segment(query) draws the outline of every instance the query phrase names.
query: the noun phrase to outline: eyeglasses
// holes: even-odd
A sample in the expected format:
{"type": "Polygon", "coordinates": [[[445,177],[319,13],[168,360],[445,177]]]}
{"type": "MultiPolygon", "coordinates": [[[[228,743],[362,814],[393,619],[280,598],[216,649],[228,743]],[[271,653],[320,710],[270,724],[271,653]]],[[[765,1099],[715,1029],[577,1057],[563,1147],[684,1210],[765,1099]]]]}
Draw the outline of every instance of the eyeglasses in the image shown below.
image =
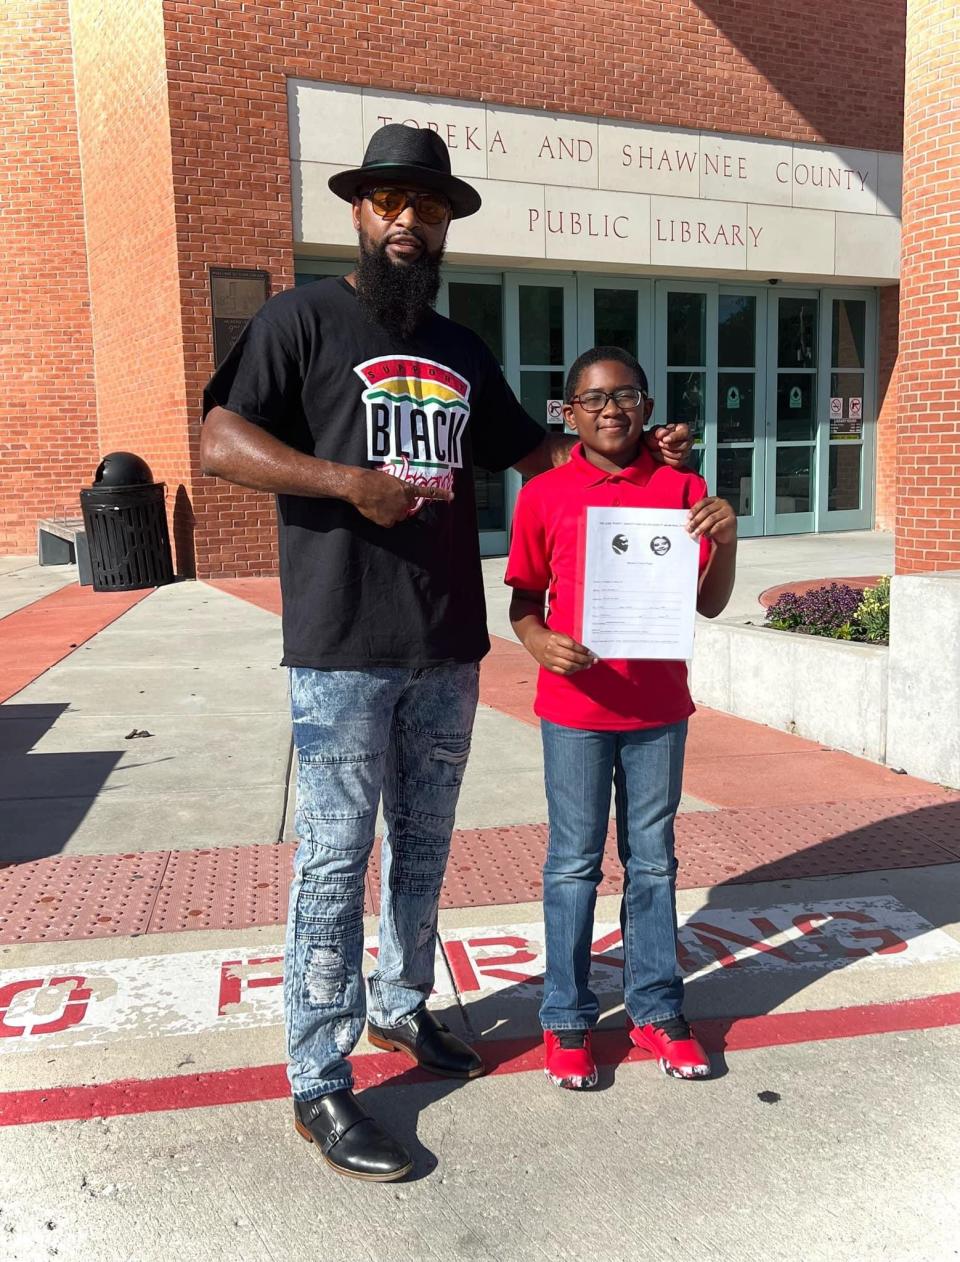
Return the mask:
{"type": "Polygon", "coordinates": [[[630,410],[638,407],[647,396],[643,391],[636,387],[621,387],[612,392],[606,392],[599,390],[590,390],[581,395],[573,397],[570,403],[578,403],[586,413],[599,413],[605,408],[608,400],[612,400],[618,409],[625,410],[630,410]]]}
{"type": "Polygon", "coordinates": [[[405,210],[408,205],[412,205],[418,218],[427,225],[436,225],[441,223],[449,216],[451,209],[449,201],[443,195],[427,192],[421,192],[393,187],[368,189],[361,195],[370,201],[374,213],[379,217],[388,221],[393,221],[405,210]]]}

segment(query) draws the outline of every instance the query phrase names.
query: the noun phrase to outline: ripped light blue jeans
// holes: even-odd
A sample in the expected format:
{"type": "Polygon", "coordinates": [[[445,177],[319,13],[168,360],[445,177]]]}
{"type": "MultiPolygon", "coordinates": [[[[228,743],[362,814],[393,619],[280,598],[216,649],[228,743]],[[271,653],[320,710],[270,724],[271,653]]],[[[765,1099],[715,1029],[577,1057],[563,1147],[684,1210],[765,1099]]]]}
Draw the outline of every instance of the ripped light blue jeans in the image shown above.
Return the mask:
{"type": "Polygon", "coordinates": [[[297,831],[299,839],[290,894],[285,955],[284,996],[290,1081],[294,1097],[302,1102],[354,1085],[348,1057],[363,1030],[367,1006],[362,974],[364,886],[381,796],[386,827],[382,841],[380,928],[377,968],[368,979],[371,1021],[392,1026],[423,1006],[433,987],[439,895],[450,846],[455,810],[469,749],[478,693],[478,663],[416,669],[394,668],[340,671],[290,669],[294,740],[298,758],[297,831]]]}

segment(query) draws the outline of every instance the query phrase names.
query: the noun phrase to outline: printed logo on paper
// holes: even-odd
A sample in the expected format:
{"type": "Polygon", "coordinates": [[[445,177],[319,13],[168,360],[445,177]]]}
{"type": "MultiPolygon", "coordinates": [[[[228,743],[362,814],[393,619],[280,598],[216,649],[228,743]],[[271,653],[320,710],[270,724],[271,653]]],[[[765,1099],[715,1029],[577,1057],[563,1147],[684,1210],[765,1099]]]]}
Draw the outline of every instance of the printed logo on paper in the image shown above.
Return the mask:
{"type": "Polygon", "coordinates": [[[650,542],[650,549],[658,556],[664,556],[671,550],[671,542],[669,538],[665,536],[654,536],[650,542]]]}
{"type": "MultiPolygon", "coordinates": [[[[453,489],[454,471],[463,467],[462,445],[470,415],[470,383],[452,369],[428,359],[391,356],[368,360],[354,369],[366,385],[362,396],[366,411],[368,460],[384,472],[415,485],[453,489]]],[[[425,501],[418,500],[413,511],[418,511],[425,501]]]]}
{"type": "Polygon", "coordinates": [[[627,552],[629,547],[629,542],[626,536],[622,534],[616,534],[611,542],[611,546],[614,552],[621,555],[627,552]]]}

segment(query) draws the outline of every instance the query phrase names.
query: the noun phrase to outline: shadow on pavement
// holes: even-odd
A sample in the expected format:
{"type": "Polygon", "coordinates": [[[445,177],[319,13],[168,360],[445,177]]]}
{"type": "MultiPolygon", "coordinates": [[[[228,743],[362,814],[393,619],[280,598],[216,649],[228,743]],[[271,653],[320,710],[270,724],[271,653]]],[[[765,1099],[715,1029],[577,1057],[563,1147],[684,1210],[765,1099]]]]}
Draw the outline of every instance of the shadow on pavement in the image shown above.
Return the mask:
{"type": "Polygon", "coordinates": [[[58,753],[35,753],[32,749],[68,708],[68,703],[6,704],[0,707],[0,863],[20,863],[46,858],[60,854],[91,808],[123,755],[123,751],[93,751],[58,753]]]}
{"type": "MultiPolygon", "coordinates": [[[[847,832],[736,876],[732,881],[711,888],[704,903],[683,921],[677,950],[686,979],[686,1014],[698,1025],[714,1058],[715,1077],[725,1073],[723,1054],[731,1031],[739,1021],[790,1009],[792,1001],[815,982],[863,961],[863,979],[869,982],[870,961],[899,956],[930,931],[957,922],[957,886],[948,878],[930,883],[906,905],[897,896],[896,876],[908,879],[926,867],[960,862],[960,800],[922,808],[847,832]],[[885,870],[852,872],[843,861],[876,845],[882,834],[885,870]],[[903,845],[904,867],[890,867],[891,829],[903,845]],[[751,900],[748,887],[761,882],[779,884],[775,893],[768,886],[751,900]],[[843,877],[842,893],[836,890],[836,879],[843,877]]],[[[541,1067],[541,1038],[538,1016],[542,976],[494,990],[460,995],[465,1022],[491,1067],[525,1057],[531,1069],[541,1067]]],[[[622,945],[618,934],[596,942],[591,982],[600,1002],[601,1014],[593,1043],[598,1062],[613,1071],[631,1052],[622,1005],[622,945]]],[[[842,1006],[882,1002],[868,983],[861,998],[845,987],[842,1006]]],[[[501,980],[511,970],[506,947],[500,947],[496,971],[501,980]]],[[[930,951],[950,950],[949,942],[928,943],[930,951]]],[[[483,987],[483,960],[477,963],[478,980],[483,987]]]]}
{"type": "Polygon", "coordinates": [[[387,1081],[358,1093],[358,1100],[372,1115],[388,1124],[390,1130],[408,1150],[414,1162],[414,1169],[404,1182],[415,1182],[427,1177],[438,1167],[441,1154],[433,1152],[424,1146],[418,1135],[418,1125],[420,1114],[432,1105],[461,1089],[469,1089],[469,1082],[431,1077],[412,1065],[410,1069],[387,1081]]]}

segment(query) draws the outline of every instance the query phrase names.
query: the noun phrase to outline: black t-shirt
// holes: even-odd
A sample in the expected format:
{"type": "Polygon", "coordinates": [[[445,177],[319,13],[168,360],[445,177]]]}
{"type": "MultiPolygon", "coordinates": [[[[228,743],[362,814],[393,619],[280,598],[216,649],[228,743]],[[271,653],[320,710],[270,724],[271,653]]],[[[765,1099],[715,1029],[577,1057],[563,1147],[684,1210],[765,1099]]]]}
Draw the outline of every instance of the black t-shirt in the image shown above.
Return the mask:
{"type": "Polygon", "coordinates": [[[318,281],[277,295],[263,305],[204,392],[204,416],[215,405],[235,412],[302,452],[347,465],[381,469],[395,477],[454,487],[453,503],[424,502],[410,518],[393,528],[378,527],[343,500],[278,496],[285,665],[333,669],[358,669],[382,666],[419,667],[480,659],[488,650],[473,479],[473,461],[490,471],[502,471],[536,448],[545,432],[522,410],[486,345],[472,332],[432,312],[406,340],[369,321],[360,310],[353,287],[339,278],[318,281]]]}

